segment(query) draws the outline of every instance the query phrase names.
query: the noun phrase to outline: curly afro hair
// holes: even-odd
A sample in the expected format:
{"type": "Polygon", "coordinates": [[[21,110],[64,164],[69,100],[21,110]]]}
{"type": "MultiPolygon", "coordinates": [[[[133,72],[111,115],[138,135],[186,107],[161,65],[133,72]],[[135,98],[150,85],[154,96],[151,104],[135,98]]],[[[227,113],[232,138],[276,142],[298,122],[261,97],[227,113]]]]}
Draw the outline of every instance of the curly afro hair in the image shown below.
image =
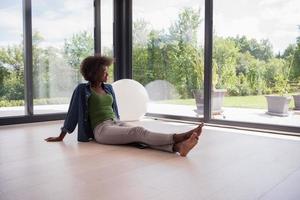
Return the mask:
{"type": "Polygon", "coordinates": [[[104,71],[104,68],[105,66],[109,66],[113,63],[113,59],[109,57],[99,55],[95,55],[93,56],[89,56],[85,58],[82,62],[80,67],[80,71],[85,80],[89,81],[92,84],[98,83],[99,79],[104,71]]]}

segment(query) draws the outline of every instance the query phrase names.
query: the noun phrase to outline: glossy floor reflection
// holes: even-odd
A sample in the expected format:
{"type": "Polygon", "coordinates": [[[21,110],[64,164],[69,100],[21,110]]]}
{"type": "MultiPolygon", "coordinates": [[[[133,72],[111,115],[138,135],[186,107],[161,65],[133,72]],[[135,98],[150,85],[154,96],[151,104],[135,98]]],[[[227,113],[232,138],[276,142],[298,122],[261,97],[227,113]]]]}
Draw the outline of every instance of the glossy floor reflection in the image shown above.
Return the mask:
{"type": "MultiPolygon", "coordinates": [[[[175,154],[148,149],[138,149],[126,146],[113,146],[97,144],[93,142],[85,143],[77,143],[75,134],[67,135],[63,143],[47,143],[42,139],[58,134],[62,121],[56,121],[21,125],[5,126],[0,127],[0,199],[10,200],[59,199],[133,199],[192,199],[300,199],[300,192],[297,187],[300,180],[300,137],[274,135],[270,134],[219,128],[205,126],[203,133],[196,148],[192,150],[188,157],[181,157],[175,154]]],[[[137,125],[141,125],[151,130],[171,133],[185,131],[195,127],[195,125],[145,119],[139,122],[131,122],[137,125]]]]}

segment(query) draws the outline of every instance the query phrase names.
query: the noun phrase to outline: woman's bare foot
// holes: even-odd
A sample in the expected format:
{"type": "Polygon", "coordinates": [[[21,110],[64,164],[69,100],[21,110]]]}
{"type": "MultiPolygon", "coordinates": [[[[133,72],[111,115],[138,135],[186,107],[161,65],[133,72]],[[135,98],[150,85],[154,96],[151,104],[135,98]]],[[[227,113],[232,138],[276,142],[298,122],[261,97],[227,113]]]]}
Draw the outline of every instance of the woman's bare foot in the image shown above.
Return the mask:
{"type": "Polygon", "coordinates": [[[182,142],[186,140],[195,132],[197,133],[197,138],[201,135],[202,129],[202,128],[204,125],[204,124],[202,121],[197,128],[196,126],[196,128],[185,133],[177,134],[174,135],[174,139],[173,137],[175,143],[182,142]]]}
{"type": "Polygon", "coordinates": [[[198,133],[197,132],[193,132],[191,136],[186,140],[182,142],[175,144],[175,148],[174,148],[176,152],[178,152],[180,155],[181,156],[185,157],[193,147],[197,144],[198,140],[198,135],[197,135],[198,133]]]}
{"type": "MultiPolygon", "coordinates": [[[[198,137],[200,136],[202,132],[202,128],[204,125],[204,124],[202,121],[197,128],[195,128],[193,132],[196,132],[198,137]]],[[[191,135],[191,134],[190,133],[190,135],[191,135]]],[[[188,138],[188,137],[187,136],[187,138],[188,138]]]]}

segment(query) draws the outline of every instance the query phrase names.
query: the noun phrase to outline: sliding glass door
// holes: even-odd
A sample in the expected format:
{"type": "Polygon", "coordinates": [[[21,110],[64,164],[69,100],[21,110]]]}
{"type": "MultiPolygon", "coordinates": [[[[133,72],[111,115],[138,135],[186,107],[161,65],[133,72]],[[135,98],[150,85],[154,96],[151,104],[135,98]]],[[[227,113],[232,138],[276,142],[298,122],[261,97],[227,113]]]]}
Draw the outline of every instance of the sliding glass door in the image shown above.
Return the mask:
{"type": "Polygon", "coordinates": [[[163,116],[199,117],[203,117],[203,90],[204,68],[204,1],[195,0],[187,2],[183,0],[165,1],[153,0],[155,1],[139,0],[133,0],[132,41],[132,70],[133,79],[144,85],[149,95],[150,101],[147,112],[163,116]]]}
{"type": "Polygon", "coordinates": [[[299,91],[300,87],[300,29],[299,25],[300,13],[299,14],[300,2],[295,0],[287,1],[280,0],[276,1],[244,0],[245,1],[221,0],[213,0],[213,23],[214,31],[213,35],[212,74],[212,108],[211,113],[212,119],[217,119],[222,120],[286,126],[299,127],[300,123],[299,91]]]}
{"type": "Polygon", "coordinates": [[[22,24],[23,20],[22,13],[22,0],[13,0],[9,1],[1,1],[0,4],[0,72],[0,118],[4,117],[24,115],[25,114],[24,107],[24,81],[23,44],[23,40],[22,36],[23,28],[22,24]]]}
{"type": "Polygon", "coordinates": [[[93,1],[80,0],[75,3],[72,1],[32,0],[32,37],[33,83],[34,114],[62,113],[67,111],[69,102],[73,91],[76,85],[84,81],[80,73],[80,63],[86,57],[94,54],[94,24],[93,1]]]}

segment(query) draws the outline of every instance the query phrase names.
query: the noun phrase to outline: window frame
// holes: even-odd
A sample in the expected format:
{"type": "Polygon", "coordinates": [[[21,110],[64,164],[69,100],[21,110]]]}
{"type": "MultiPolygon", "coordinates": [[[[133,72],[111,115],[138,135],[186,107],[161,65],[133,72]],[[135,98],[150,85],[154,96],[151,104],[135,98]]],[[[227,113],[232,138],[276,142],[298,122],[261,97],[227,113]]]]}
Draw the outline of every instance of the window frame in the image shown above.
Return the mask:
{"type": "MultiPolygon", "coordinates": [[[[204,121],[206,123],[217,126],[222,126],[247,129],[250,130],[264,130],[268,132],[283,134],[300,136],[300,127],[277,125],[260,123],[242,122],[238,121],[220,120],[212,119],[211,112],[212,72],[212,58],[213,36],[213,0],[205,0],[205,28],[204,33],[205,37],[204,44],[204,115],[202,118],[192,117],[188,117],[173,115],[167,115],[152,113],[146,113],[146,116],[154,118],[161,118],[194,122],[204,121]]],[[[115,57],[114,81],[126,78],[131,80],[132,76],[132,0],[114,0],[113,11],[114,20],[113,29],[113,50],[115,57]]],[[[33,114],[32,75],[32,25],[31,0],[23,0],[23,31],[24,43],[25,95],[25,116],[1,117],[0,120],[0,126],[5,125],[56,120],[63,120],[67,113],[43,114],[33,114]]],[[[95,53],[101,53],[101,0],[94,0],[94,48],[95,53]]]]}

